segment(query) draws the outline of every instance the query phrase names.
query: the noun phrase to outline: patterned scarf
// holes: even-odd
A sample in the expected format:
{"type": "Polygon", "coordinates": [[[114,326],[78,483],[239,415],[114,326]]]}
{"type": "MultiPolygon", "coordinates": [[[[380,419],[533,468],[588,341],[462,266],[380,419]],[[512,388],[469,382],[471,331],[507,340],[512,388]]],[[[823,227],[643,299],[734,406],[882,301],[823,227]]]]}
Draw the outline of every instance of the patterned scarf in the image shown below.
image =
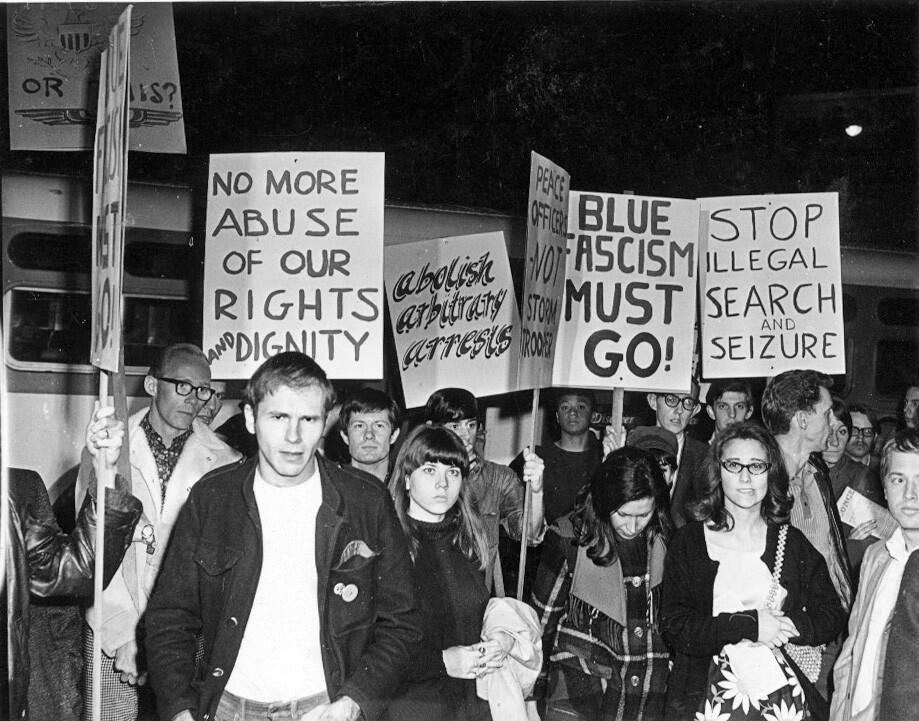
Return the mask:
{"type": "Polygon", "coordinates": [[[167,485],[176,466],[185,444],[192,432],[191,428],[174,438],[171,445],[167,448],[162,438],[149,423],[149,411],[141,421],[140,425],[144,432],[148,444],[154,457],[161,488],[161,511],[165,498],[167,485]]]}

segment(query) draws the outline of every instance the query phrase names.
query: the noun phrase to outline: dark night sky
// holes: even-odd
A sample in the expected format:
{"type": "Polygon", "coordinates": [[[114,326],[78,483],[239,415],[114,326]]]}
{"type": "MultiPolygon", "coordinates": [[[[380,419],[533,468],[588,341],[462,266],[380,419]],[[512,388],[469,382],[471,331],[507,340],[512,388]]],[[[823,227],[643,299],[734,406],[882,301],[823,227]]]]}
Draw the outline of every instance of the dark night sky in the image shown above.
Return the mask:
{"type": "MultiPolygon", "coordinates": [[[[131,154],[130,178],[203,183],[208,153],[299,150],[381,150],[387,153],[387,200],[473,206],[522,213],[531,148],[569,169],[576,189],[682,196],[837,190],[840,194],[843,243],[916,248],[916,6],[915,2],[564,3],[256,4],[176,3],[174,10],[189,156],[131,154]],[[866,126],[861,137],[849,139],[842,129],[853,120],[866,126]]],[[[4,167],[91,174],[90,154],[4,153],[4,167]]]]}

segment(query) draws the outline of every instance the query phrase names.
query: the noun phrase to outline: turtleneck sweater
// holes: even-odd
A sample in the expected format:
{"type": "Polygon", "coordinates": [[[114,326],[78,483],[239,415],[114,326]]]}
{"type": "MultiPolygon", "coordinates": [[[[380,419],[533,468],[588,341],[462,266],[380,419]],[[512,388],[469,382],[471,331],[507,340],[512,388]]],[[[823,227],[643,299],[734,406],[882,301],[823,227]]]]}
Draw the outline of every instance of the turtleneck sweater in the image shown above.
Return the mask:
{"type": "Polygon", "coordinates": [[[476,560],[468,558],[453,541],[459,516],[454,512],[441,521],[434,523],[411,519],[411,531],[418,544],[418,550],[414,561],[412,581],[422,618],[423,635],[422,644],[399,695],[406,701],[413,699],[407,707],[397,702],[391,707],[403,719],[437,718],[467,720],[488,718],[488,704],[477,698],[474,680],[449,678],[444,665],[442,651],[453,646],[473,645],[479,641],[484,611],[489,598],[482,571],[476,560]],[[437,707],[418,705],[422,703],[436,703],[437,707]]]}

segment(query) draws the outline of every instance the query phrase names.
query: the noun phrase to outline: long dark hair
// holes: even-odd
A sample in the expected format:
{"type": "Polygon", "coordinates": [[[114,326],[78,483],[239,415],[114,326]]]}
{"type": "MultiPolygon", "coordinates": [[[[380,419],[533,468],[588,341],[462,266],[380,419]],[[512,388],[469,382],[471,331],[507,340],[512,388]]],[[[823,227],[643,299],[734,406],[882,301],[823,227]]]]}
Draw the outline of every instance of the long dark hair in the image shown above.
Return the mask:
{"type": "Polygon", "coordinates": [[[626,446],[611,453],[595,471],[580,493],[574,517],[577,545],[587,547],[587,556],[598,566],[608,566],[616,560],[616,535],[610,516],[626,503],[651,497],[654,501],[654,514],[645,531],[653,537],[659,535],[666,544],[672,531],[669,509],[669,493],[659,464],[651,453],[637,448],[626,446]]]}
{"type": "Polygon", "coordinates": [[[417,557],[419,540],[412,530],[412,520],[408,514],[410,496],[407,486],[407,480],[413,472],[426,463],[439,463],[460,468],[463,482],[457,502],[449,512],[457,517],[454,544],[470,559],[477,559],[482,570],[487,568],[489,549],[485,530],[466,483],[469,473],[469,461],[462,441],[452,431],[440,426],[422,425],[409,432],[397,455],[388,485],[400,524],[409,543],[412,560],[417,557]]]}
{"type": "Polygon", "coordinates": [[[789,491],[789,480],[780,448],[771,434],[760,425],[749,421],[729,426],[716,436],[712,442],[703,469],[703,491],[700,497],[687,508],[694,519],[707,522],[716,530],[730,530],[734,524],[734,519],[726,508],[721,480],[722,469],[720,465],[725,447],[733,440],[750,440],[758,442],[763,448],[770,467],[767,473],[767,491],[760,508],[762,518],[769,524],[782,524],[788,522],[793,499],[789,491]]]}

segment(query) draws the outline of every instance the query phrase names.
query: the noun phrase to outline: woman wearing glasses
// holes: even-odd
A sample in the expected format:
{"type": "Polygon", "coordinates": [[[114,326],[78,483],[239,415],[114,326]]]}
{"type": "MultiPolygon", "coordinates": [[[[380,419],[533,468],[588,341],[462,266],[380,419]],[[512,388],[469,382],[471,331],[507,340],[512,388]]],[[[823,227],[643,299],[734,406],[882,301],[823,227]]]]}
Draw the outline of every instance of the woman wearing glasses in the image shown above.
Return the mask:
{"type": "Polygon", "coordinates": [[[667,719],[798,719],[825,718],[826,708],[807,676],[812,673],[808,659],[819,658],[819,645],[832,641],[843,628],[845,617],[822,557],[788,520],[792,500],[780,451],[772,436],[759,425],[744,423],[728,427],[714,439],[704,470],[703,494],[690,508],[695,521],[676,532],[665,565],[662,598],[662,631],[675,653],[667,699],[667,719]]]}
{"type": "Polygon", "coordinates": [[[663,718],[670,655],[660,634],[659,618],[661,583],[666,545],[671,530],[668,493],[659,461],[648,451],[626,446],[609,454],[582,490],[575,510],[557,521],[544,540],[532,603],[540,617],[543,633],[544,668],[536,694],[547,699],[545,721],[612,721],[620,719],[657,721],[663,718]]]}

